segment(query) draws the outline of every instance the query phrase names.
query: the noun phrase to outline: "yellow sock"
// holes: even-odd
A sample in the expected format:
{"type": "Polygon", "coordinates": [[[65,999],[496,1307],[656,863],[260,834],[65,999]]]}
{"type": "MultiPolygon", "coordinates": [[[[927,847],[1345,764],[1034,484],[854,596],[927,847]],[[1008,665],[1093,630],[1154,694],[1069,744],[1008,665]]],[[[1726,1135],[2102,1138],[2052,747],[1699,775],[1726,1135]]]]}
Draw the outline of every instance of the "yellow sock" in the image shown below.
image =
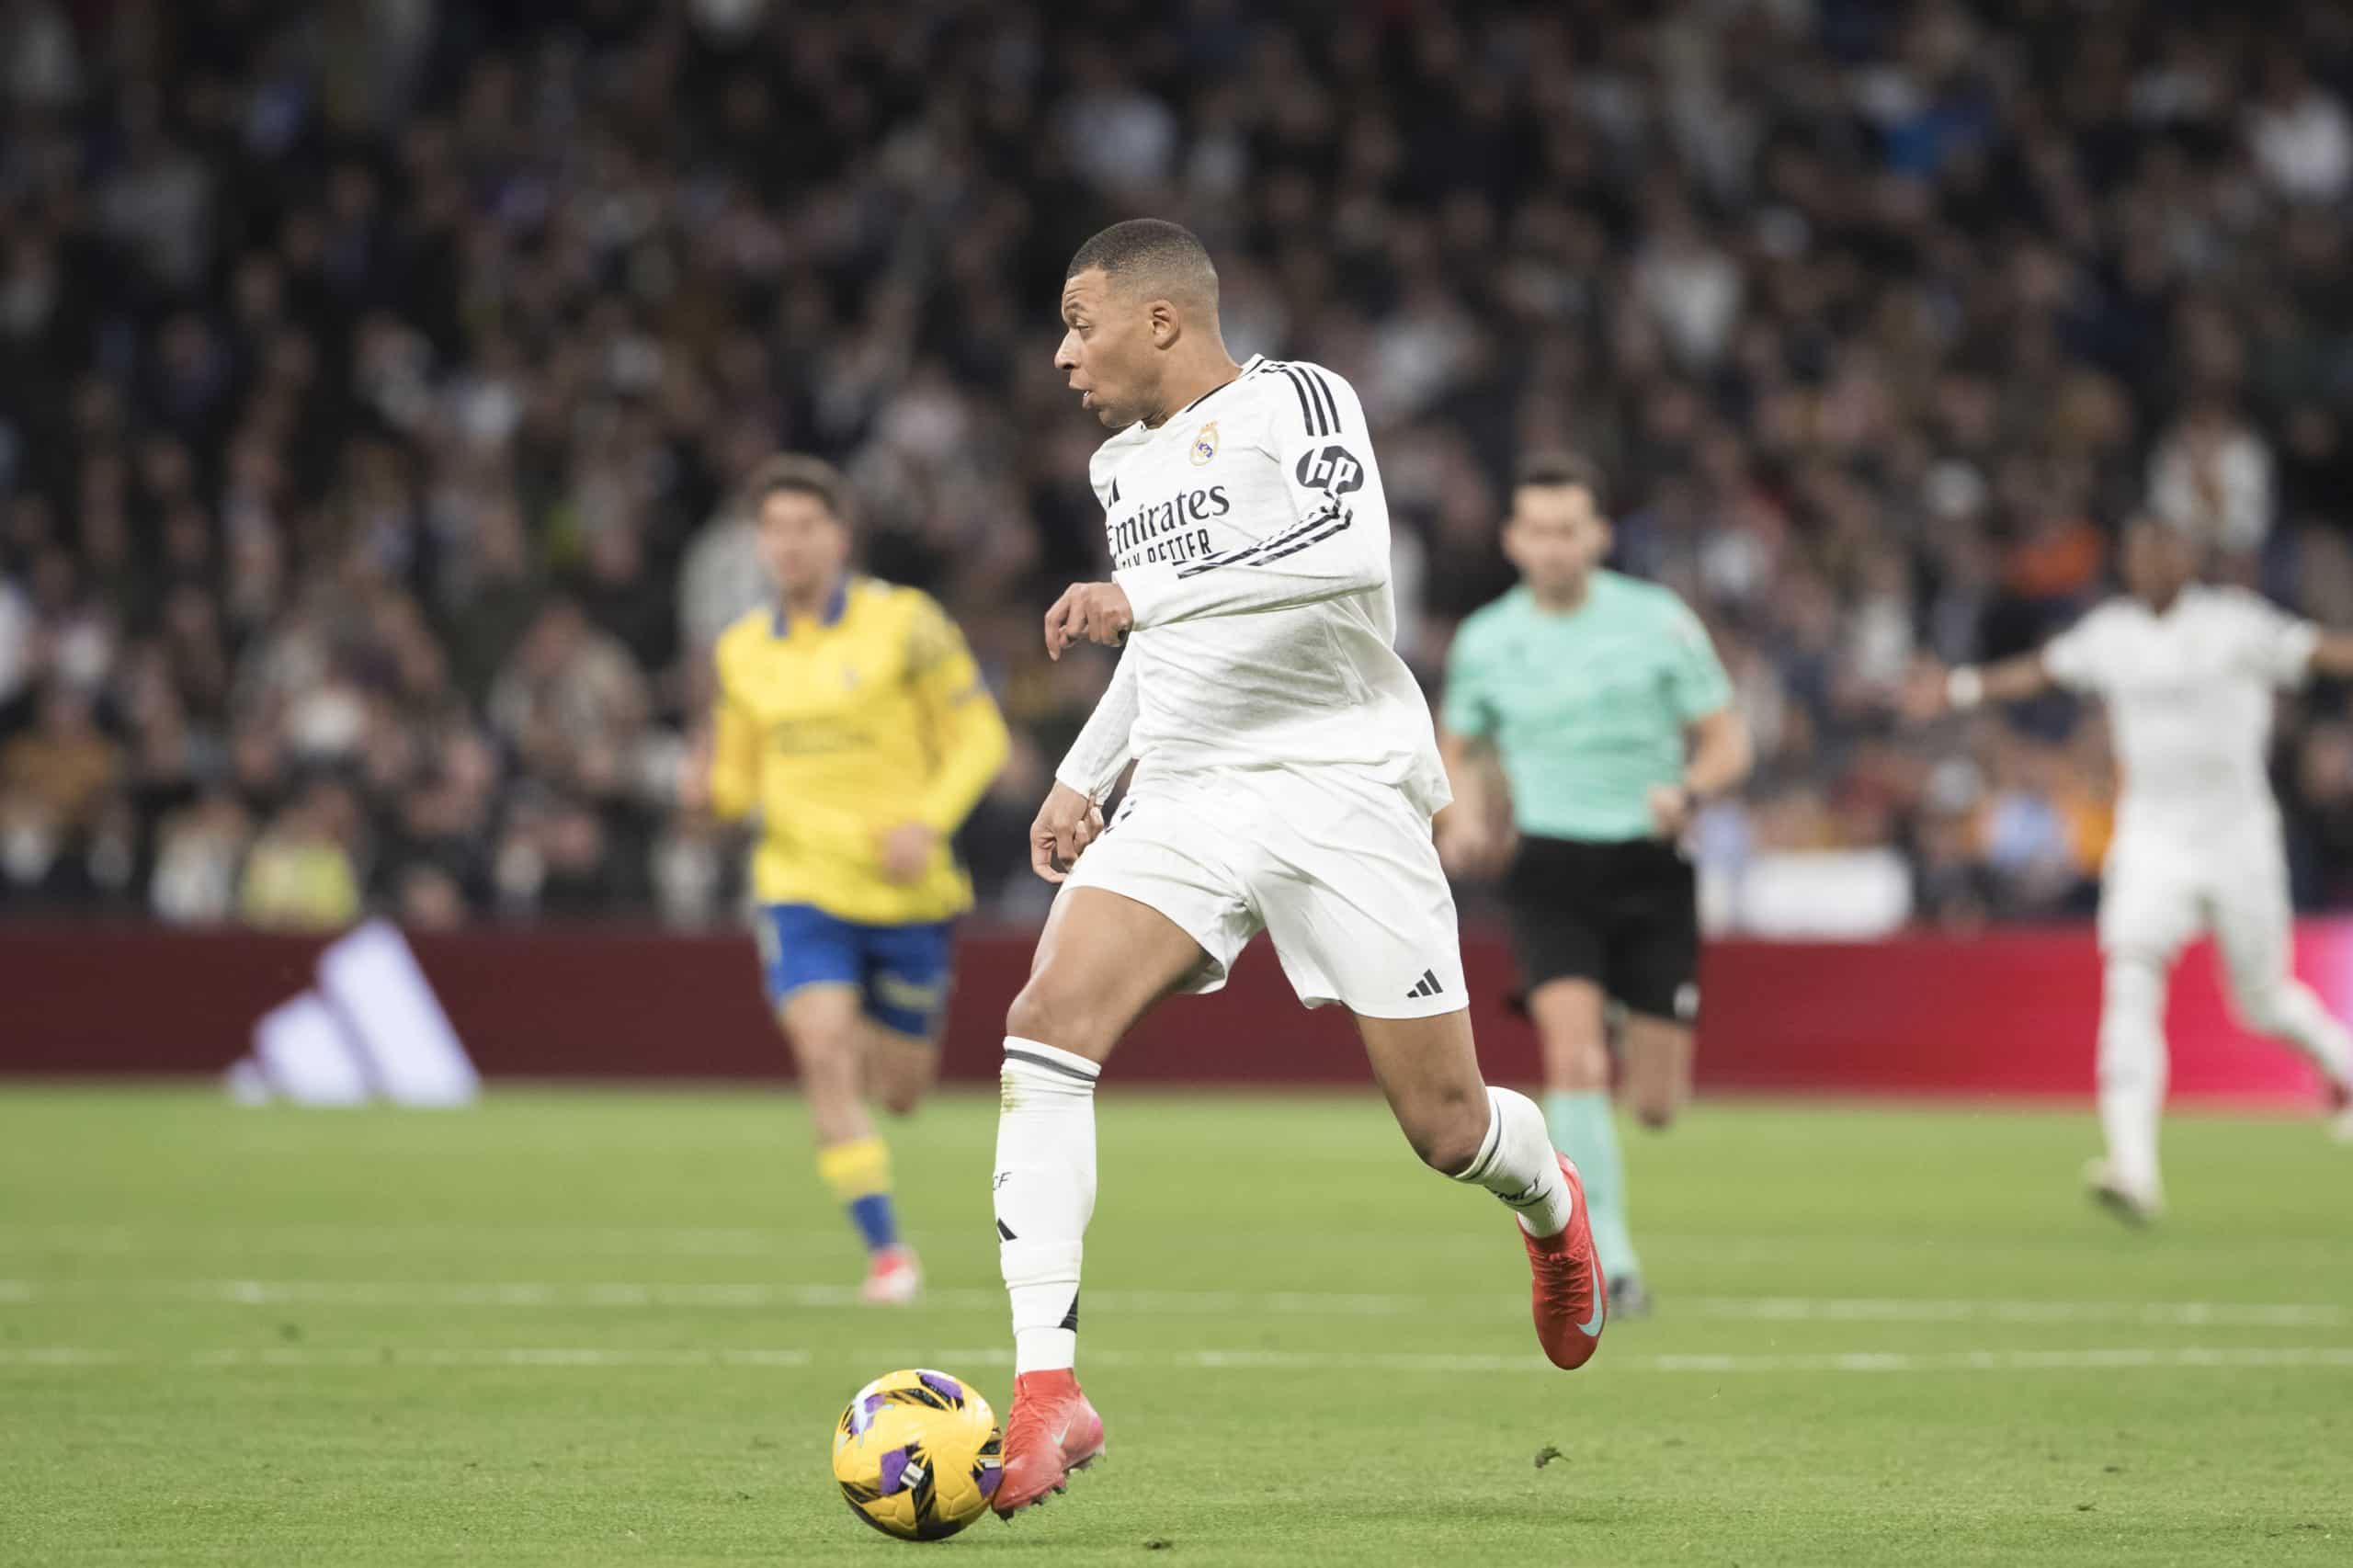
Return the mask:
{"type": "Polygon", "coordinates": [[[880,1137],[870,1136],[821,1148],[816,1158],[820,1176],[847,1209],[870,1250],[880,1250],[898,1244],[892,1197],[892,1174],[888,1147],[880,1137]]]}

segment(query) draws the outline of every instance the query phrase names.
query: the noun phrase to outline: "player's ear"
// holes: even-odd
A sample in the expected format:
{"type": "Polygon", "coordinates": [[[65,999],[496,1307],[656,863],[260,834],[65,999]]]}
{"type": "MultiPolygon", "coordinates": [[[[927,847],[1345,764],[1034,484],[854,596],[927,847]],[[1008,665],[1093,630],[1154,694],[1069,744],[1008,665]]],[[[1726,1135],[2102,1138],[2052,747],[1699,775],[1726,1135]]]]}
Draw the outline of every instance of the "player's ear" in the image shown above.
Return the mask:
{"type": "Polygon", "coordinates": [[[1181,319],[1173,302],[1165,299],[1155,299],[1147,307],[1151,333],[1155,347],[1165,348],[1172,347],[1181,335],[1181,319]]]}

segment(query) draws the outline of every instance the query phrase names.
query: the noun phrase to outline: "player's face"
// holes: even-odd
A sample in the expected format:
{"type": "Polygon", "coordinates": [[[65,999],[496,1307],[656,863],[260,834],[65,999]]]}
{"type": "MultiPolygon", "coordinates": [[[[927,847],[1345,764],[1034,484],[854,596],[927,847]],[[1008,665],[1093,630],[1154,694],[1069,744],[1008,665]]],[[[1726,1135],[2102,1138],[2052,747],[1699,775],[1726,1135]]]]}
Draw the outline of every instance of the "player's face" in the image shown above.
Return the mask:
{"type": "Polygon", "coordinates": [[[812,596],[830,589],[847,563],[848,545],[847,529],[824,501],[814,495],[790,490],[771,493],[761,504],[757,526],[757,543],[762,561],[778,588],[789,597],[812,596]]]}
{"type": "Polygon", "coordinates": [[[1583,485],[1525,485],[1518,488],[1504,536],[1505,553],[1537,594],[1549,597],[1574,591],[1586,576],[1608,556],[1612,536],[1609,524],[1597,510],[1591,492],[1583,485]]]}
{"type": "Polygon", "coordinates": [[[2122,543],[2121,572],[2126,589],[2135,597],[2156,605],[2168,602],[2192,580],[2197,567],[2193,545],[2177,530],[2158,524],[2139,521],[2127,529],[2122,543]]]}
{"type": "Polygon", "coordinates": [[[1055,356],[1055,367],[1065,373],[1072,390],[1082,394],[1082,403],[1108,428],[1120,429],[1142,418],[1154,401],[1156,358],[1152,301],[1131,299],[1113,288],[1100,268],[1091,268],[1066,280],[1062,300],[1062,315],[1066,330],[1055,356]]]}

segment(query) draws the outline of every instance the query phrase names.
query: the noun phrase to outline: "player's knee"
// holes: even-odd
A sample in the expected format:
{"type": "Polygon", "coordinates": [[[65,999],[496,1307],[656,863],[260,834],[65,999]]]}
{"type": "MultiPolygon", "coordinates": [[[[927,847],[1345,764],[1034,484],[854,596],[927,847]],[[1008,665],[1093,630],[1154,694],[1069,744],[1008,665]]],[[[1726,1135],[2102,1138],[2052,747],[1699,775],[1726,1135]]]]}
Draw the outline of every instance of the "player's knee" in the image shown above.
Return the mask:
{"type": "Polygon", "coordinates": [[[1483,1090],[1476,1094],[1438,1094],[1414,1105],[1400,1108],[1399,1124],[1417,1157],[1432,1169],[1449,1176],[1466,1169],[1477,1159],[1487,1134],[1492,1110],[1483,1090]]]}
{"type": "Polygon", "coordinates": [[[1033,975],[1009,1006],[1006,1031],[1012,1037],[1037,1041],[1099,1060],[1115,1041],[1108,1037],[1113,1026],[1106,1013],[1047,971],[1033,975]]]}
{"type": "Polygon", "coordinates": [[[936,1077],[938,1056],[936,1050],[908,1040],[892,1040],[878,1042],[871,1054],[870,1090],[881,1109],[894,1117],[907,1117],[918,1108],[936,1077]]]}
{"type": "Polygon", "coordinates": [[[1638,1089],[1629,1096],[1631,1111],[1640,1124],[1652,1131],[1663,1131],[1671,1126],[1679,1113],[1681,1097],[1672,1087],[1638,1089]]]}
{"type": "Polygon", "coordinates": [[[804,1024],[787,1031],[804,1085],[813,1088],[847,1088],[855,1093],[859,1074],[859,1054],[855,1033],[850,1028],[804,1024]]]}
{"type": "Polygon", "coordinates": [[[2243,1027],[2254,1033],[2275,1036],[2285,1031],[2292,1013],[2293,982],[2271,982],[2264,983],[2234,985],[2232,992],[2233,1009],[2243,1027]]]}
{"type": "Polygon", "coordinates": [[[874,1086],[874,1096],[879,1108],[891,1116],[903,1118],[912,1114],[920,1105],[928,1085],[928,1074],[911,1069],[900,1069],[879,1074],[874,1086]]]}

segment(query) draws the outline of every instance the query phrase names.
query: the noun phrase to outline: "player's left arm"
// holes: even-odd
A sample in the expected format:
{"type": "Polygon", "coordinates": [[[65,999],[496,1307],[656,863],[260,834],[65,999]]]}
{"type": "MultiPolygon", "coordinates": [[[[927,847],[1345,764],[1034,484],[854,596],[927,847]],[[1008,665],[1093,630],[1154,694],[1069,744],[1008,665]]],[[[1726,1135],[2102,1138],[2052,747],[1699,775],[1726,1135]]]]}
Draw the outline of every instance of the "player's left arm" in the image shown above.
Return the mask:
{"type": "Polygon", "coordinates": [[[1475,619],[1459,630],[1447,660],[1438,733],[1440,754],[1453,796],[1452,802],[1435,816],[1433,826],[1441,859],[1450,872],[1468,875],[1486,872],[1501,865],[1511,849],[1509,785],[1503,776],[1495,738],[1499,723],[1490,693],[1495,676],[1480,624],[1475,619]]]}
{"type": "Polygon", "coordinates": [[[2224,589],[2225,602],[2234,613],[2234,624],[2243,655],[2265,681],[2280,687],[2297,687],[2314,676],[2335,679],[2353,676],[2353,634],[2325,630],[2314,621],[2291,613],[2250,589],[2224,589]]]}
{"type": "Polygon", "coordinates": [[[1746,722],[1734,704],[1731,682],[1705,627],[1679,600],[1674,607],[1668,632],[1670,648],[1668,694],[1685,730],[1688,760],[1678,781],[1656,788],[1651,794],[1652,813],[1665,837],[1678,835],[1699,805],[1738,790],[1755,765],[1753,742],[1746,722]]]}
{"type": "Polygon", "coordinates": [[[907,631],[907,678],[937,744],[938,764],[920,794],[914,819],[891,830],[884,848],[885,867],[905,881],[921,875],[939,840],[953,834],[977,804],[1004,765],[1009,750],[1008,731],[961,631],[934,600],[922,597],[907,631]]]}
{"type": "Polygon", "coordinates": [[[1753,741],[1745,721],[1737,709],[1728,705],[1693,722],[1686,728],[1690,756],[1681,782],[1686,794],[1699,802],[1736,791],[1749,778],[1755,762],[1753,741]]]}

